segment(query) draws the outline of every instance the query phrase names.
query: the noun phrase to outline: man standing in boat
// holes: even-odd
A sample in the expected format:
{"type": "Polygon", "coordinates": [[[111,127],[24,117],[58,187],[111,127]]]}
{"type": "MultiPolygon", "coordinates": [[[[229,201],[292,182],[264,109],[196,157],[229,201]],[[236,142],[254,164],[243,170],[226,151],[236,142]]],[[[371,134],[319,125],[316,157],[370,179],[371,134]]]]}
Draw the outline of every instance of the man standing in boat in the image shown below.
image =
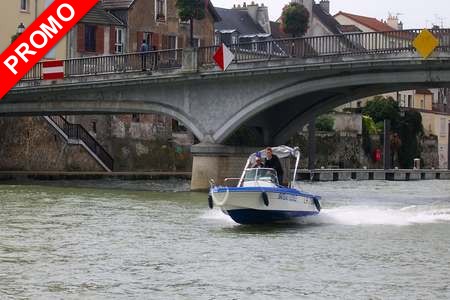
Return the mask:
{"type": "Polygon", "coordinates": [[[278,181],[281,186],[283,182],[283,170],[281,164],[281,163],[278,157],[272,153],[272,148],[268,147],[267,149],[266,147],[266,157],[264,165],[267,168],[274,168],[277,173],[278,181]]]}

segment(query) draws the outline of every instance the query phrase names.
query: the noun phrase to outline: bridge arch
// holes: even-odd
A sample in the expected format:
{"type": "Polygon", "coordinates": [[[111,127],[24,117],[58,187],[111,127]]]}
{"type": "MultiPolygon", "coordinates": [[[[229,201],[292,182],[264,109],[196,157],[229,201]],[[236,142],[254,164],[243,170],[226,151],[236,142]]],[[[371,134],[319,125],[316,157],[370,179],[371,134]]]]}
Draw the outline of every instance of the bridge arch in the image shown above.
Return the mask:
{"type": "Polygon", "coordinates": [[[214,140],[220,143],[241,126],[256,124],[264,126],[264,121],[272,126],[271,141],[275,144],[284,143],[314,116],[325,112],[340,105],[359,99],[379,94],[397,91],[421,88],[450,87],[450,70],[410,70],[394,72],[373,72],[369,69],[367,73],[349,74],[338,74],[328,77],[304,81],[286,86],[251,102],[242,108],[240,112],[230,118],[213,136],[214,140]],[[286,115],[280,115],[283,111],[286,115]]]}
{"type": "Polygon", "coordinates": [[[46,82],[35,85],[24,83],[11,91],[0,104],[0,115],[91,114],[137,113],[153,112],[166,114],[184,123],[201,142],[222,143],[237,129],[242,126],[262,127],[266,143],[282,143],[313,116],[325,112],[331,108],[358,98],[391,91],[428,87],[450,86],[450,55],[443,53],[427,60],[420,59],[413,53],[401,54],[397,54],[357,57],[329,57],[304,60],[280,60],[246,63],[235,66],[225,73],[214,70],[201,70],[195,73],[174,72],[148,75],[116,74],[68,79],[54,84],[46,82]]]}
{"type": "Polygon", "coordinates": [[[58,100],[57,102],[53,101],[46,102],[44,110],[41,103],[37,102],[26,102],[26,109],[22,109],[22,105],[20,103],[4,105],[1,114],[4,115],[26,115],[30,116],[35,115],[83,115],[106,114],[125,114],[140,113],[144,114],[149,113],[159,113],[167,115],[181,122],[188,129],[200,140],[204,140],[208,138],[202,126],[193,120],[191,116],[175,107],[166,104],[141,101],[110,101],[106,100],[98,101],[93,105],[92,101],[88,101],[58,100]]]}

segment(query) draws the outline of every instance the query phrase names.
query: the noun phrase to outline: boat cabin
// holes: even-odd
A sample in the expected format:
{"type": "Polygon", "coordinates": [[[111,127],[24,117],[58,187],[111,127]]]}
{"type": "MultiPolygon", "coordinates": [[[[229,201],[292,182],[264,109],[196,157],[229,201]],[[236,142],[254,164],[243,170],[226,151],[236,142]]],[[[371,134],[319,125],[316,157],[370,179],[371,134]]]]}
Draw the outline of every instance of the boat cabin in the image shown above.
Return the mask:
{"type": "Polygon", "coordinates": [[[242,187],[252,187],[259,186],[274,187],[278,186],[278,181],[277,174],[275,170],[271,168],[251,168],[246,170],[243,178],[242,187]]]}

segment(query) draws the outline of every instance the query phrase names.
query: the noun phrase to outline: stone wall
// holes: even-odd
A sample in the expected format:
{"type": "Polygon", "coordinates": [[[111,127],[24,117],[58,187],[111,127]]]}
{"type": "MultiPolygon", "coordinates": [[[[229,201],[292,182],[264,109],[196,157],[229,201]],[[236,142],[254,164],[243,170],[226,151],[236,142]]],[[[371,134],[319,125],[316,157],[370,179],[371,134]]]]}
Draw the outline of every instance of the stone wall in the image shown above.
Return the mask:
{"type": "Polygon", "coordinates": [[[332,112],[334,113],[330,115],[334,118],[334,130],[340,132],[338,131],[349,132],[354,132],[360,134],[362,133],[362,115],[360,114],[353,114],[337,112],[332,112]]]}
{"type": "MultiPolygon", "coordinates": [[[[377,135],[370,136],[371,144],[371,153],[366,154],[362,147],[362,136],[354,133],[336,132],[327,133],[323,132],[318,132],[316,142],[316,160],[315,164],[316,168],[356,168],[381,169],[384,167],[383,160],[376,162],[373,159],[373,150],[378,149],[383,150],[382,137],[377,135]]],[[[421,159],[422,168],[437,168],[439,164],[438,149],[438,142],[436,137],[431,136],[422,138],[421,144],[422,148],[421,159]]],[[[307,168],[308,164],[308,134],[305,132],[301,132],[289,142],[291,145],[300,147],[302,155],[301,163],[300,164],[301,168],[307,168]]],[[[399,166],[394,160],[393,167],[399,166]]]]}
{"type": "Polygon", "coordinates": [[[114,171],[191,171],[192,159],[190,152],[190,145],[184,142],[193,140],[190,136],[183,137],[178,133],[174,139],[172,132],[172,118],[165,115],[157,114],[125,114],[121,115],[105,115],[73,116],[68,118],[73,122],[80,124],[85,127],[110,154],[114,160],[114,171]],[[182,140],[182,144],[174,143],[182,140]],[[93,125],[95,122],[95,131],[93,125]]]}
{"type": "Polygon", "coordinates": [[[19,118],[0,118],[0,170],[11,171],[11,170],[24,171],[104,171],[102,167],[96,162],[82,146],[78,145],[70,145],[62,138],[60,134],[49,125],[46,120],[41,117],[21,117],[19,118]]]}
{"type": "MultiPolygon", "coordinates": [[[[321,168],[322,166],[326,168],[360,168],[365,164],[364,153],[361,146],[362,142],[361,136],[354,133],[338,133],[332,132],[328,133],[324,132],[318,132],[316,135],[316,160],[315,164],[316,168],[321,168]]],[[[291,139],[290,144],[293,146],[299,146],[302,154],[300,165],[301,168],[307,168],[308,164],[308,134],[303,132],[291,139]]]]}
{"type": "Polygon", "coordinates": [[[421,143],[422,147],[422,151],[421,155],[422,161],[421,160],[422,165],[421,168],[426,168],[430,169],[433,168],[438,169],[439,167],[439,157],[438,150],[439,152],[438,138],[432,135],[427,137],[423,137],[421,143]]]}

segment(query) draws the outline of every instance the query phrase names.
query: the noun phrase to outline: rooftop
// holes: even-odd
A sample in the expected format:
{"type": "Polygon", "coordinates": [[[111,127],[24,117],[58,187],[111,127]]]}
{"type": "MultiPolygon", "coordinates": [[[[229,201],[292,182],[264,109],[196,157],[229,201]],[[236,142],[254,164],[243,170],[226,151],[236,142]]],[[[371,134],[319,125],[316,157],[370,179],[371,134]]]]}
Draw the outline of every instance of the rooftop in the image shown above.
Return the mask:
{"type": "Polygon", "coordinates": [[[99,1],[80,21],[80,23],[100,24],[109,25],[124,26],[124,25],[121,21],[111,14],[106,11],[105,10],[102,6],[102,5],[99,1]]]}
{"type": "Polygon", "coordinates": [[[376,19],[376,18],[369,17],[352,14],[340,11],[334,16],[342,15],[346,17],[351,19],[356,22],[377,32],[392,31],[396,30],[385,23],[376,19]]]}
{"type": "Polygon", "coordinates": [[[258,34],[265,34],[263,28],[250,17],[246,10],[230,9],[220,8],[216,8],[216,10],[221,19],[221,21],[215,23],[215,29],[222,32],[226,30],[234,30],[238,31],[241,35],[258,34]]]}

